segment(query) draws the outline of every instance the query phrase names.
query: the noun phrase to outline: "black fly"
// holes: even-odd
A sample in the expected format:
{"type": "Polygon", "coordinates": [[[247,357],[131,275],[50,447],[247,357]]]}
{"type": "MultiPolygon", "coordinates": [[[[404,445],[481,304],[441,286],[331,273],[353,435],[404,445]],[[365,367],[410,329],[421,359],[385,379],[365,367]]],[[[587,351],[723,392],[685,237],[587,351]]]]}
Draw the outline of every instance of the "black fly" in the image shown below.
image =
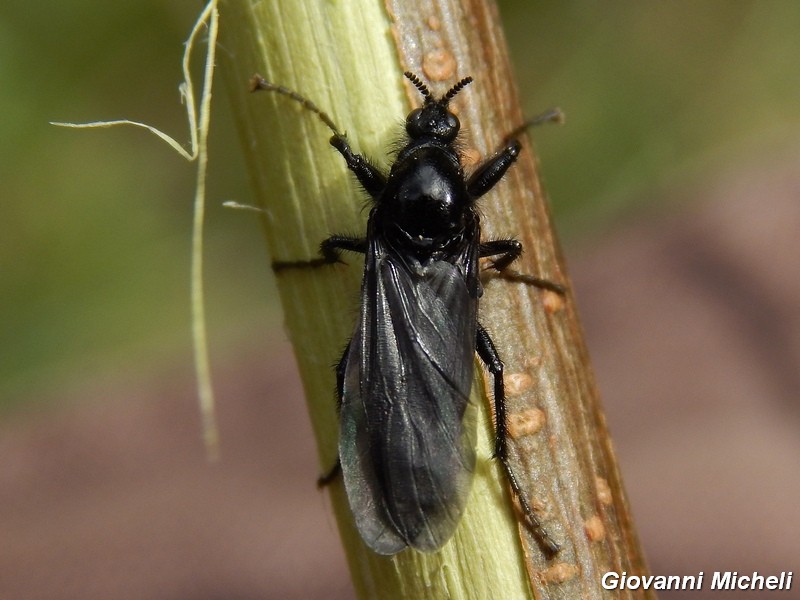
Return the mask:
{"type": "MultiPolygon", "coordinates": [[[[334,133],[330,140],[373,201],[365,237],[332,236],[321,243],[321,260],[274,264],[275,269],[339,262],[340,250],[365,254],[359,321],[335,371],[340,405],[339,463],[320,483],[327,483],[341,472],[356,525],[366,544],[378,554],[390,555],[409,547],[424,551],[436,551],[452,536],[466,504],[475,464],[475,405],[470,400],[475,351],[494,379],[495,431],[494,455],[500,460],[527,523],[549,557],[559,550],[527,502],[508,461],[503,365],[487,331],[476,320],[482,288],[479,275],[479,257],[495,257],[491,267],[501,272],[523,252],[519,240],[507,239],[481,242],[476,201],[499,182],[520,153],[521,144],[514,138],[467,177],[455,142],[461,125],[447,105],[473,78],[464,78],[437,100],[417,75],[404,73],[423,96],[423,105],[406,117],[407,142],[398,152],[388,177],[351,148],[331,119],[311,102],[293,91],[253,76],[251,89],[275,91],[291,98],[319,116],[334,133]]],[[[522,276],[529,283],[560,292],[561,286],[536,278],[522,276]]]]}

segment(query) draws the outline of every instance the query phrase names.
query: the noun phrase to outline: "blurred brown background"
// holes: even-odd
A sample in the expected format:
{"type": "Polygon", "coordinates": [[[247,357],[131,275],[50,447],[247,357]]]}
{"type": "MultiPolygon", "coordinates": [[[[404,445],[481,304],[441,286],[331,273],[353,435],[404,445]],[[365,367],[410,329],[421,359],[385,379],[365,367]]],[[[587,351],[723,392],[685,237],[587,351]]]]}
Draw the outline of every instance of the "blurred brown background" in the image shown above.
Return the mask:
{"type": "MultiPolygon", "coordinates": [[[[223,200],[249,201],[248,183],[222,87],[215,96],[206,276],[213,365],[219,396],[224,461],[211,467],[204,461],[192,373],[188,296],[193,169],[147,133],[133,130],[74,131],[51,128],[49,120],[82,121],[126,117],[152,123],[182,140],[189,138],[177,92],[182,48],[198,7],[150,1],[131,3],[27,3],[11,0],[0,5],[0,307],[0,599],[162,599],[348,598],[352,595],[327,498],[313,488],[318,466],[257,223],[247,214],[221,208],[223,200]]],[[[686,575],[713,570],[800,572],[800,524],[796,511],[800,441],[800,69],[800,3],[685,1],[667,3],[515,2],[500,2],[526,108],[531,115],[557,103],[569,115],[566,127],[536,130],[536,146],[573,277],[592,357],[640,534],[654,573],[686,575]]],[[[699,599],[713,592],[663,593],[699,599]]]]}

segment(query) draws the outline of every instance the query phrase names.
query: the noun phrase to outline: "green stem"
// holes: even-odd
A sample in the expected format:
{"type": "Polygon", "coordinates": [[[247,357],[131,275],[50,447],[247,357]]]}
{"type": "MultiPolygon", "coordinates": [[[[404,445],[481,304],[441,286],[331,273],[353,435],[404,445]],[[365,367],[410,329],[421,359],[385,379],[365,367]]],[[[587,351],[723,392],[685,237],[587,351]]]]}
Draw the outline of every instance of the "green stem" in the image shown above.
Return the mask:
{"type": "MultiPolygon", "coordinates": [[[[248,80],[256,72],[309,98],[346,131],[353,149],[388,164],[387,149],[399,138],[402,120],[419,96],[401,77],[407,68],[423,77],[437,95],[467,74],[476,81],[453,102],[467,131],[464,140],[467,158],[486,156],[522,121],[493,5],[479,0],[364,0],[360,2],[301,0],[224,1],[222,5],[221,44],[228,62],[224,67],[257,197],[262,207],[267,245],[273,261],[292,261],[314,259],[320,241],[332,233],[361,234],[365,229],[364,195],[327,141],[331,133],[316,116],[280,94],[248,94],[248,80]]],[[[548,562],[528,530],[519,526],[507,486],[492,455],[491,413],[482,387],[476,386],[482,397],[475,482],[465,514],[453,539],[433,555],[408,550],[389,558],[375,555],[360,542],[340,482],[329,487],[356,590],[361,598],[603,598],[600,577],[606,569],[641,573],[645,571],[605,429],[571,296],[564,301],[524,285],[490,282],[480,310],[507,364],[507,374],[531,385],[510,386],[509,411],[517,438],[511,440],[511,454],[521,486],[543,515],[546,528],[565,547],[557,558],[548,562]]],[[[320,472],[326,472],[336,461],[337,431],[332,369],[353,329],[361,272],[358,256],[346,266],[280,272],[278,282],[288,329],[295,349],[320,454],[320,472]]],[[[527,252],[518,269],[567,284],[529,148],[503,184],[481,203],[487,238],[519,232],[527,252]]]]}

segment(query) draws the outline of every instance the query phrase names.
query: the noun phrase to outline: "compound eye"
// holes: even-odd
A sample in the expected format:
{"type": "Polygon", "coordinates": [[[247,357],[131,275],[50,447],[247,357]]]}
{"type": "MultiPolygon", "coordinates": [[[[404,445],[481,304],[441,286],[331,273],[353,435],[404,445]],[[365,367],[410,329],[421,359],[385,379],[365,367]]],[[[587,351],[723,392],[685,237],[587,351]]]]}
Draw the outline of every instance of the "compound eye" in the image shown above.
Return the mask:
{"type": "Polygon", "coordinates": [[[447,113],[446,126],[446,132],[443,132],[443,137],[449,141],[455,139],[460,129],[460,122],[456,116],[451,113],[447,113]]]}
{"type": "Polygon", "coordinates": [[[417,137],[423,134],[424,129],[421,122],[421,117],[423,110],[421,107],[413,110],[407,117],[406,122],[406,129],[408,134],[412,137],[417,137]]]}
{"type": "Polygon", "coordinates": [[[447,123],[449,128],[457,132],[459,131],[460,127],[460,123],[457,117],[453,113],[448,113],[447,123]]]}

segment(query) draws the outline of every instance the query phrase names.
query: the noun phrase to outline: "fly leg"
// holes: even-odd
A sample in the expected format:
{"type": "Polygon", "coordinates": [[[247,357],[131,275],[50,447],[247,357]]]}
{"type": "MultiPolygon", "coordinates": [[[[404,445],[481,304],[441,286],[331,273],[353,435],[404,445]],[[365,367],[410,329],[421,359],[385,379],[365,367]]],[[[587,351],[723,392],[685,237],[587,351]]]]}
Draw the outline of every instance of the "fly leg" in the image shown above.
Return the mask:
{"type": "Polygon", "coordinates": [[[287,269],[317,267],[337,263],[342,263],[341,256],[341,251],[347,251],[356,253],[365,254],[367,250],[368,243],[366,238],[360,238],[349,236],[335,235],[326,239],[321,243],[319,248],[320,258],[302,261],[274,261],[271,266],[276,273],[287,269]]]}
{"type": "Polygon", "coordinates": [[[493,156],[484,161],[467,180],[467,188],[470,195],[476,199],[488,192],[500,181],[510,166],[516,161],[521,149],[521,145],[517,137],[528,128],[550,121],[555,122],[563,122],[564,117],[560,110],[556,108],[535,117],[525,122],[513,130],[505,137],[502,149],[493,156]]]}
{"type": "Polygon", "coordinates": [[[526,525],[531,529],[543,551],[550,557],[555,556],[561,548],[549,535],[538,517],[532,509],[525,496],[508,460],[506,409],[503,376],[503,364],[488,333],[482,326],[478,325],[476,340],[476,350],[480,358],[486,366],[493,378],[494,384],[495,428],[495,446],[494,455],[501,463],[513,493],[521,507],[526,525]]]}
{"type": "Polygon", "coordinates": [[[372,164],[363,156],[352,151],[348,142],[345,136],[338,132],[330,138],[330,143],[344,158],[348,168],[353,172],[363,188],[374,200],[378,200],[382,194],[386,185],[386,177],[379,169],[372,164]]]}
{"type": "MultiPolygon", "coordinates": [[[[262,90],[280,94],[299,104],[306,110],[316,115],[333,133],[329,143],[342,154],[350,170],[354,173],[364,189],[376,200],[381,195],[386,184],[386,177],[364,157],[352,151],[346,139],[332,119],[313,102],[304,96],[286,87],[267,81],[261,75],[255,74],[250,78],[250,92],[262,90]]],[[[315,267],[340,261],[339,251],[349,251],[365,254],[367,247],[367,239],[348,236],[335,235],[323,241],[320,247],[321,258],[304,261],[276,261],[271,265],[276,272],[290,268],[315,267]]]]}
{"type": "MultiPolygon", "coordinates": [[[[349,353],[352,340],[350,340],[344,350],[342,356],[336,367],[336,385],[337,407],[337,414],[341,406],[343,395],[344,382],[347,364],[347,360],[349,353]]],[[[335,481],[341,473],[341,461],[338,452],[335,464],[327,473],[325,473],[317,479],[317,487],[321,488],[325,487],[335,481]]]]}
{"type": "Polygon", "coordinates": [[[555,292],[562,295],[567,292],[564,286],[546,279],[508,269],[509,265],[522,254],[522,244],[516,239],[503,239],[481,243],[479,249],[479,257],[485,257],[500,256],[491,263],[491,268],[497,271],[500,276],[511,281],[519,282],[555,292]]]}
{"type": "Polygon", "coordinates": [[[326,487],[332,483],[338,478],[341,473],[341,462],[339,457],[337,456],[336,462],[333,468],[332,468],[326,473],[318,477],[317,482],[317,487],[321,489],[322,488],[326,487]]]}
{"type": "Polygon", "coordinates": [[[566,118],[560,108],[552,108],[522,123],[506,135],[505,142],[506,143],[518,137],[529,128],[550,122],[558,124],[563,124],[566,118]]]}
{"type": "MultiPolygon", "coordinates": [[[[521,144],[516,137],[529,127],[548,121],[563,121],[563,116],[559,109],[553,109],[522,124],[506,136],[501,150],[478,166],[467,181],[467,190],[471,197],[476,199],[487,193],[500,181],[511,166],[517,159],[521,150],[521,144]]],[[[565,288],[561,285],[546,279],[506,269],[522,252],[522,245],[518,240],[508,239],[485,242],[480,245],[480,257],[502,255],[491,265],[503,278],[554,291],[562,295],[565,294],[565,288]]]]}
{"type": "Polygon", "coordinates": [[[510,167],[516,160],[521,150],[521,146],[519,140],[511,140],[502,150],[482,163],[467,180],[467,189],[470,196],[475,199],[479,198],[492,189],[502,178],[510,167]]]}
{"type": "MultiPolygon", "coordinates": [[[[344,158],[348,168],[353,172],[363,188],[375,201],[381,196],[386,185],[386,177],[362,155],[354,153],[344,135],[337,133],[330,138],[330,144],[340,152],[344,158]]],[[[359,238],[350,236],[334,235],[323,241],[320,246],[320,258],[304,261],[277,261],[272,264],[273,270],[277,272],[288,268],[315,267],[339,262],[343,262],[340,257],[341,250],[364,254],[367,250],[368,242],[366,238],[359,238]]]]}

